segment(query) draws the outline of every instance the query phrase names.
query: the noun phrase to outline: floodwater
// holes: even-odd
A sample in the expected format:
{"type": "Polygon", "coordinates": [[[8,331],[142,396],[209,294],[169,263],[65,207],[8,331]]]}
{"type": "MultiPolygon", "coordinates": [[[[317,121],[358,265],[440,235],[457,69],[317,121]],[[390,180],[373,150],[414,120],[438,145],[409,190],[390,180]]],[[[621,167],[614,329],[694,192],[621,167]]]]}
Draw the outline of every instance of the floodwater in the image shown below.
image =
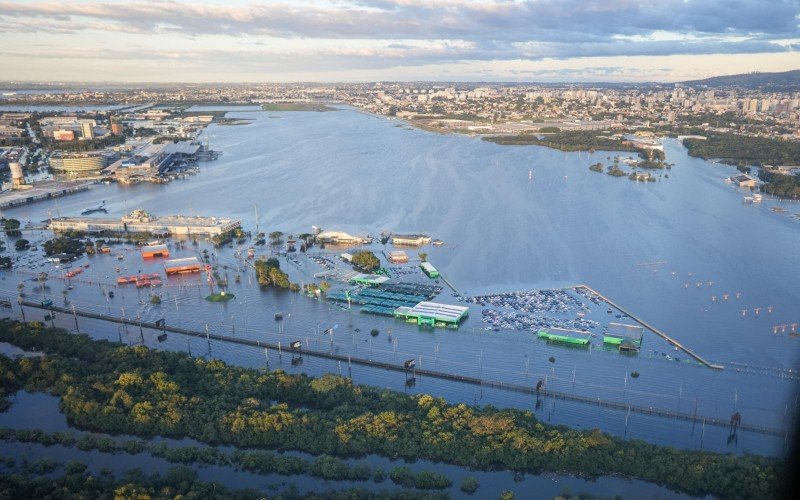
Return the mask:
{"type": "MultiPolygon", "coordinates": [[[[375,468],[380,466],[387,472],[396,466],[407,466],[415,472],[435,470],[445,475],[454,483],[447,491],[455,498],[466,496],[458,488],[464,476],[474,476],[480,485],[479,494],[484,497],[498,497],[503,490],[510,490],[521,496],[533,490],[545,497],[554,497],[567,490],[575,494],[589,491],[598,496],[633,495],[639,498],[690,498],[663,487],[641,481],[612,477],[605,477],[592,480],[553,474],[539,476],[530,474],[515,475],[511,472],[471,470],[461,467],[422,460],[411,462],[372,455],[366,457],[344,459],[351,466],[364,462],[375,468]]],[[[118,478],[131,468],[138,468],[147,474],[160,473],[178,465],[145,452],[133,455],[125,453],[104,453],[97,450],[87,451],[57,445],[47,446],[33,443],[11,442],[0,442],[0,455],[14,456],[18,464],[24,460],[30,462],[47,457],[63,462],[77,460],[87,463],[90,472],[98,476],[102,469],[111,469],[118,478]]],[[[287,476],[251,473],[231,466],[203,465],[192,464],[191,468],[197,471],[201,480],[219,482],[230,489],[253,488],[263,491],[282,491],[293,483],[301,493],[326,491],[332,489],[363,488],[374,491],[397,491],[402,489],[388,480],[379,484],[368,481],[333,481],[305,475],[287,476]]],[[[11,397],[12,407],[0,415],[0,426],[16,429],[40,429],[50,433],[70,430],[77,437],[84,433],[70,428],[64,415],[59,412],[59,398],[48,394],[21,391],[11,397]]],[[[191,439],[176,439],[157,437],[153,441],[166,443],[172,448],[206,445],[191,439]]],[[[100,436],[108,436],[118,440],[140,439],[134,436],[94,433],[100,436]]],[[[305,453],[285,452],[283,454],[301,457],[312,462],[315,457],[305,453]]],[[[221,446],[221,450],[231,452],[233,448],[221,446]]]]}
{"type": "MultiPolygon", "coordinates": [[[[499,146],[470,137],[434,134],[349,109],[336,112],[231,112],[228,116],[255,119],[249,126],[210,126],[206,132],[212,148],[225,152],[218,161],[202,164],[200,175],[167,185],[97,186],[88,192],[6,211],[6,216],[37,222],[52,214],[73,215],[104,198],[114,218],[140,206],[155,214],[191,213],[241,218],[246,230],[310,232],[312,226],[378,236],[382,230],[424,232],[447,242],[443,247],[425,246],[429,261],[461,292],[469,295],[587,284],[726,370],[718,371],[668,359],[685,356],[648,331],[639,356],[623,356],[613,351],[567,349],[537,341],[530,332],[486,331],[479,306],[471,306],[469,319],[457,330],[429,330],[292,294],[257,289],[251,271],[239,270],[233,247],[219,250],[215,261],[225,266],[235,299],[223,305],[205,302],[210,287],[198,277],[170,278],[161,306],[151,306],[147,292],[120,288],[111,300],[102,291],[114,282],[117,265],[123,274],[158,271],[161,262],[145,262],[130,248],[121,264],[112,254],[87,257],[78,262],[92,265],[67,297],[78,308],[152,320],[164,317],[169,324],[268,341],[302,340],[311,348],[394,362],[415,357],[427,368],[529,385],[545,378],[555,390],[699,415],[698,423],[653,418],[560,401],[542,403],[536,411],[541,419],[583,428],[599,427],[614,434],[675,446],[768,454],[782,454],[787,438],[745,432],[728,444],[728,429],[701,427],[702,416],[726,419],[737,410],[746,422],[785,431],[797,420],[798,339],[791,337],[791,325],[800,323],[800,253],[800,222],[789,217],[800,205],[767,199],[761,204],[742,204],[742,192],[723,182],[735,169],[689,157],[677,140],[665,140],[666,160],[676,165],[659,182],[641,183],[590,172],[588,166],[615,153],[566,153],[535,146],[499,146]],[[273,313],[284,312],[284,322],[274,322],[273,313]],[[319,331],[338,325],[330,338],[319,331]],[[373,340],[368,333],[374,326],[382,332],[373,340]],[[772,212],[773,206],[782,206],[789,215],[772,212]]],[[[407,390],[444,396],[452,401],[534,408],[534,397],[426,379],[407,390]]],[[[161,345],[152,331],[143,333],[145,344],[209,355],[250,366],[266,363],[264,352],[243,347],[185,339],[173,334],[161,345]]],[[[333,362],[309,358],[291,366],[287,355],[268,352],[269,363],[312,373],[349,371],[333,362]]],[[[79,319],[81,330],[130,343],[141,340],[138,330],[79,319]]],[[[403,388],[403,374],[352,366],[354,381],[403,388]]],[[[296,265],[281,261],[294,281],[311,281],[321,268],[302,255],[296,265]]],[[[25,273],[8,273],[0,286],[7,297],[16,297],[16,286],[25,273]]],[[[63,281],[51,279],[43,295],[62,303],[63,281]]],[[[179,257],[211,248],[203,243],[172,252],[179,257]]],[[[586,317],[606,324],[616,320],[597,309],[586,317]]],[[[438,300],[457,303],[447,287],[438,300]]],[[[57,322],[74,329],[73,320],[62,315],[57,322]]],[[[331,259],[346,248],[323,250],[331,259]]],[[[32,282],[26,286],[30,297],[37,293],[32,282]]],[[[26,309],[29,318],[43,313],[26,309]]]]}

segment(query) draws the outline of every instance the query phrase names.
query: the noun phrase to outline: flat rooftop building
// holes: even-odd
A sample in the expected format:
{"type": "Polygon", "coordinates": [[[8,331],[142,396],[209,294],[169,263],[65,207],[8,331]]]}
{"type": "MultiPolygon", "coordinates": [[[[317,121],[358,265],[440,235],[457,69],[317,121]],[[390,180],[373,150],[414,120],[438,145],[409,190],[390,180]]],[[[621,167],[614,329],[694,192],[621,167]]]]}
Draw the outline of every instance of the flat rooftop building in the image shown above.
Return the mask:
{"type": "Polygon", "coordinates": [[[590,341],[591,333],[587,331],[583,331],[557,328],[547,328],[538,330],[537,337],[544,340],[580,346],[588,346],[590,341]]]}
{"type": "Polygon", "coordinates": [[[424,262],[419,265],[423,271],[429,278],[434,279],[439,278],[440,276],[439,272],[434,266],[427,262],[424,262]]]}
{"type": "Polygon", "coordinates": [[[169,257],[169,250],[167,246],[162,244],[156,245],[150,245],[146,246],[141,249],[141,253],[143,258],[165,257],[169,257]]]}
{"type": "Polygon", "coordinates": [[[117,232],[146,232],[157,234],[190,235],[194,234],[209,235],[219,235],[233,230],[241,225],[241,221],[228,218],[174,215],[159,217],[148,213],[143,210],[137,210],[119,219],[84,217],[66,217],[51,219],[50,228],[55,231],[76,230],[88,232],[112,231],[117,232]]]}
{"type": "Polygon", "coordinates": [[[187,258],[181,258],[168,260],[164,262],[164,266],[165,270],[168,275],[175,274],[180,274],[200,272],[201,268],[201,264],[197,257],[189,257],[187,258]]]}
{"type": "Polygon", "coordinates": [[[419,234],[412,234],[408,235],[392,235],[392,242],[394,245],[407,246],[419,246],[424,245],[430,243],[431,239],[430,237],[425,235],[419,234]]]}
{"type": "Polygon", "coordinates": [[[407,263],[409,260],[408,255],[402,249],[397,251],[390,251],[387,255],[387,259],[392,263],[407,263]]]}
{"type": "Polygon", "coordinates": [[[468,307],[423,301],[412,307],[400,307],[396,308],[394,313],[395,317],[411,321],[415,321],[419,325],[455,327],[464,319],[468,316],[468,307]]]}

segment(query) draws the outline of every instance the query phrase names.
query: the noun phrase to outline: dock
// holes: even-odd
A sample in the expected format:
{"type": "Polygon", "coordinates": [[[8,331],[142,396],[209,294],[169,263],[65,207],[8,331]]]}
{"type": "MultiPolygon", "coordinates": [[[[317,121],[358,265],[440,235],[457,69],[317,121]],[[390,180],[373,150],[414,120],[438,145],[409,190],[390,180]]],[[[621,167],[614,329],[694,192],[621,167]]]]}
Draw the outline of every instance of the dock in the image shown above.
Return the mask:
{"type": "Polygon", "coordinates": [[[587,285],[581,284],[573,288],[582,288],[594,294],[621,312],[629,316],[632,320],[661,337],[696,360],[697,361],[707,367],[718,370],[723,370],[724,366],[711,363],[678,341],[669,336],[664,332],[645,322],[607,297],[598,292],[587,285]]]}
{"type": "Polygon", "coordinates": [[[34,184],[29,189],[17,189],[6,191],[0,194],[0,209],[5,209],[68,195],[88,190],[92,183],[77,181],[60,182],[54,181],[45,181],[34,184]]]}
{"type": "MultiPolygon", "coordinates": [[[[707,424],[723,428],[730,428],[730,420],[726,418],[718,418],[622,402],[552,390],[545,385],[538,390],[533,386],[484,379],[477,377],[420,368],[414,368],[414,374],[478,386],[531,395],[540,398],[549,398],[581,403],[598,407],[630,412],[676,420],[707,424]]],[[[44,307],[41,302],[23,300],[18,304],[22,306],[122,324],[164,332],[168,332],[245,346],[270,349],[280,351],[281,347],[279,343],[268,342],[206,332],[131,319],[51,305],[44,307]]],[[[299,352],[304,355],[375,368],[408,373],[408,369],[405,365],[355,357],[336,353],[311,350],[304,348],[299,352]]],[[[738,428],[743,431],[789,439],[789,431],[741,422],[738,428]]],[[[282,346],[290,353],[289,343],[282,346]]]]}

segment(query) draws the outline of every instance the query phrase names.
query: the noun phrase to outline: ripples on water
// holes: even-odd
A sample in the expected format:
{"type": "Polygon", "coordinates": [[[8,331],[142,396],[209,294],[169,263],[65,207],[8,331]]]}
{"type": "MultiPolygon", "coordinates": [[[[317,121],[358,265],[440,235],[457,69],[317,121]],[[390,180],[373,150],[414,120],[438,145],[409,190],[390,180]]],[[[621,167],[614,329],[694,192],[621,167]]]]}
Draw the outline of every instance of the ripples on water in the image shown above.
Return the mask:
{"type": "MultiPolygon", "coordinates": [[[[423,356],[425,367],[532,385],[546,374],[557,389],[691,413],[696,399],[700,414],[724,419],[738,409],[746,422],[781,428],[796,419],[795,381],[785,378],[786,369],[797,369],[798,340],[773,332],[773,326],[800,322],[800,255],[788,250],[800,244],[799,223],[768,210],[777,202],[743,206],[742,194],[722,181],[736,170],[689,157],[674,139],[664,142],[668,161],[675,164],[667,179],[653,183],[638,183],[589,172],[588,166],[614,153],[564,153],[544,148],[499,146],[468,137],[435,134],[393,126],[393,122],[350,111],[325,113],[230,113],[235,117],[258,118],[251,126],[210,126],[211,147],[225,151],[219,161],[203,164],[200,175],[167,185],[103,186],[57,201],[61,215],[75,215],[98,199],[108,199],[111,217],[141,207],[156,214],[197,213],[241,218],[246,229],[254,230],[257,203],[260,231],[309,232],[312,226],[377,236],[384,228],[399,232],[425,232],[448,243],[442,247],[424,247],[430,261],[464,293],[476,294],[588,284],[712,361],[762,367],[763,375],[737,372],[730,364],[723,373],[664,360],[668,345],[650,333],[645,336],[642,353],[632,358],[609,352],[566,349],[537,342],[529,332],[485,332],[478,307],[459,330],[423,330],[394,320],[345,311],[332,304],[293,295],[258,290],[245,272],[241,284],[230,284],[237,298],[226,305],[206,303],[207,287],[169,288],[162,306],[141,305],[138,291],[129,288],[107,303],[98,286],[80,287],[69,294],[78,307],[105,309],[118,316],[124,303],[128,318],[138,313],[151,320],[165,316],[170,324],[272,340],[307,339],[312,347],[383,359],[423,356]],[[339,326],[332,340],[315,335],[318,324],[339,326]],[[278,310],[288,316],[282,337],[272,316],[278,310]],[[375,326],[382,332],[370,345],[369,330],[375,326]],[[643,375],[635,380],[625,376],[635,369],[643,375]],[[389,328],[399,347],[387,341],[389,328]]],[[[559,401],[538,411],[540,418],[573,425],[598,426],[623,436],[625,415],[559,401]]],[[[671,423],[642,416],[630,416],[627,434],[684,446],[699,446],[698,430],[692,434],[691,423],[671,423]]],[[[428,380],[413,389],[447,395],[450,400],[533,407],[529,397],[428,380]]],[[[215,344],[211,354],[243,364],[263,365],[263,352],[215,344]]],[[[748,434],[735,451],[780,452],[784,440],[748,434]]],[[[358,368],[354,377],[370,384],[402,387],[402,375],[358,368]]],[[[55,203],[40,203],[8,211],[5,215],[38,222],[55,203]]],[[[109,256],[94,256],[90,273],[103,282],[116,264],[109,256]]],[[[335,363],[306,359],[301,368],[312,373],[339,370],[335,363]]],[[[723,430],[706,430],[704,446],[725,449],[723,430]]],[[[125,258],[131,271],[149,269],[135,254],[125,258]]],[[[186,341],[171,334],[166,347],[186,350],[186,341]]],[[[236,265],[230,248],[220,251],[220,262],[236,265]]],[[[15,293],[17,277],[7,277],[2,288],[15,293]]],[[[204,353],[205,341],[191,340],[193,353],[204,353]]],[[[116,326],[103,326],[106,336],[117,338],[116,326]]],[[[293,270],[293,280],[312,279],[293,270]]],[[[51,294],[58,295],[62,285],[53,283],[51,294]]],[[[440,299],[453,302],[447,289],[440,299]]]]}

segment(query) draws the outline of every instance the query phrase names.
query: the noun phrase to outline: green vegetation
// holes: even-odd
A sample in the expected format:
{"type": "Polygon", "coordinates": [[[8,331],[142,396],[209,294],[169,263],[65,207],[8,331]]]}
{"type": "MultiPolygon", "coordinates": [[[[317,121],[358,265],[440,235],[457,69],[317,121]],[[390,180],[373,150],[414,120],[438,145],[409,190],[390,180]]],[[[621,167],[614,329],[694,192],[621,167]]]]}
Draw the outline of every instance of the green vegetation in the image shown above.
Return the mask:
{"type": "Polygon", "coordinates": [[[214,235],[211,239],[212,243],[218,247],[225,245],[229,243],[235,239],[240,243],[244,241],[247,235],[239,226],[235,228],[222,234],[214,235]]]}
{"type": "Polygon", "coordinates": [[[477,490],[479,486],[478,481],[472,476],[465,476],[462,480],[460,487],[461,491],[468,494],[474,494],[477,490]]]}
{"type": "Polygon", "coordinates": [[[794,199],[800,199],[800,175],[782,174],[775,171],[762,168],[759,170],[758,177],[765,183],[760,188],[762,192],[776,196],[794,199]]]}
{"type": "Polygon", "coordinates": [[[110,135],[105,137],[92,139],[88,140],[78,139],[71,141],[57,141],[44,137],[41,138],[42,147],[47,150],[59,150],[65,152],[78,152],[93,151],[119,145],[124,144],[125,140],[125,136],[116,136],[110,135]]]}
{"type": "Polygon", "coordinates": [[[29,240],[22,238],[15,241],[15,250],[20,251],[26,250],[30,248],[30,244],[29,240]]]}
{"type": "MultiPolygon", "coordinates": [[[[184,466],[172,467],[164,473],[155,473],[147,477],[139,468],[128,470],[122,479],[115,479],[112,472],[106,468],[98,477],[87,473],[87,465],[76,460],[63,465],[64,475],[56,477],[37,477],[54,471],[63,464],[46,458],[23,467],[21,473],[8,473],[0,475],[0,498],[65,498],[136,499],[141,500],[160,499],[193,499],[232,500],[266,498],[262,492],[252,489],[229,489],[217,482],[207,482],[198,480],[198,473],[184,466]]],[[[304,499],[319,499],[344,500],[373,497],[383,499],[434,499],[447,498],[441,493],[394,491],[373,492],[357,488],[300,494],[294,485],[290,485],[284,492],[269,497],[281,500],[304,499]]],[[[15,464],[10,457],[5,463],[15,464]]]]}
{"type": "Polygon", "coordinates": [[[548,127],[543,127],[539,129],[540,134],[541,133],[545,133],[549,134],[558,133],[562,130],[558,127],[552,126],[546,126],[548,127]]]}
{"type": "Polygon", "coordinates": [[[147,350],[144,346],[128,347],[30,323],[0,322],[0,340],[25,349],[44,350],[46,357],[13,360],[0,356],[0,378],[6,395],[22,388],[32,391],[47,391],[61,398],[61,409],[72,424],[82,428],[112,433],[189,437],[208,443],[296,450],[339,457],[373,454],[396,457],[421,458],[479,468],[491,467],[533,472],[554,471],[592,476],[617,475],[654,482],[691,495],[715,495],[725,497],[773,498],[776,494],[779,476],[786,468],[779,459],[750,455],[738,456],[662,447],[636,440],[624,441],[596,430],[580,431],[538,422],[531,411],[452,405],[428,395],[412,395],[354,384],[348,379],[328,374],[318,378],[227,366],[221,361],[190,358],[187,354],[147,350]]]}
{"type": "Polygon", "coordinates": [[[624,171],[622,171],[616,164],[609,167],[607,173],[608,175],[616,177],[621,177],[627,175],[624,171]]]}
{"type": "MultiPolygon", "coordinates": [[[[136,439],[120,439],[92,433],[82,434],[78,437],[68,431],[48,433],[38,429],[22,429],[0,428],[0,439],[6,442],[35,443],[47,446],[59,445],[68,448],[76,448],[82,451],[97,451],[108,454],[137,454],[145,452],[175,464],[187,465],[191,464],[229,466],[262,475],[277,474],[285,476],[304,475],[339,481],[368,481],[377,476],[385,479],[386,473],[379,467],[374,468],[363,462],[351,466],[340,458],[322,455],[312,460],[268,451],[252,450],[235,450],[230,453],[212,446],[171,446],[164,442],[155,442],[136,439]]],[[[409,471],[410,482],[406,486],[422,489],[445,489],[453,484],[447,477],[433,472],[424,471],[414,474],[409,471]]]]}
{"type": "Polygon", "coordinates": [[[622,140],[610,138],[599,134],[608,132],[588,131],[566,131],[542,137],[534,134],[527,134],[483,137],[483,140],[503,145],[540,145],[563,151],[612,150],[617,151],[639,151],[622,140]]]}
{"type": "Polygon", "coordinates": [[[589,167],[589,170],[600,173],[603,173],[605,169],[603,164],[599,162],[594,164],[589,167]]]}
{"type": "Polygon", "coordinates": [[[5,269],[10,269],[12,265],[11,257],[7,256],[3,256],[1,257],[0,258],[0,268],[5,269]]]}
{"type": "Polygon", "coordinates": [[[226,302],[236,297],[235,295],[224,291],[221,292],[212,294],[206,297],[205,296],[205,300],[212,302],[226,302]]]}
{"type": "Polygon", "coordinates": [[[442,474],[427,471],[423,471],[415,474],[406,466],[399,466],[392,469],[389,473],[389,477],[393,483],[401,486],[412,487],[425,490],[436,489],[445,489],[452,486],[452,481],[442,474]]]}
{"type": "Polygon", "coordinates": [[[336,111],[336,109],[319,103],[309,102],[282,102],[278,103],[266,103],[262,104],[263,111],[315,111],[319,112],[336,111]]]}
{"type": "Polygon", "coordinates": [[[161,304],[162,300],[160,296],[158,295],[152,295],[150,299],[150,303],[154,305],[158,305],[161,304]]]}
{"type": "Polygon", "coordinates": [[[684,139],[683,144],[687,147],[689,155],[706,159],[717,158],[726,163],[736,165],[740,163],[762,165],[800,165],[800,142],[770,138],[752,137],[734,134],[709,135],[706,140],[694,139],[684,139]]]}
{"type": "Polygon", "coordinates": [[[371,272],[380,267],[380,262],[373,252],[367,250],[363,250],[354,253],[351,262],[355,268],[364,272],[371,272]]]}
{"type": "Polygon", "coordinates": [[[259,260],[254,263],[255,270],[258,283],[266,287],[289,288],[290,284],[288,276],[285,272],[281,271],[279,263],[276,259],[272,258],[265,261],[259,260]]]}
{"type": "Polygon", "coordinates": [[[21,224],[19,220],[11,218],[12,219],[4,219],[4,229],[8,232],[18,231],[21,226],[21,224]]]}
{"type": "Polygon", "coordinates": [[[60,236],[45,242],[43,246],[45,254],[48,256],[63,253],[72,254],[78,256],[82,255],[86,248],[85,243],[79,239],[66,236],[60,236]]]}

